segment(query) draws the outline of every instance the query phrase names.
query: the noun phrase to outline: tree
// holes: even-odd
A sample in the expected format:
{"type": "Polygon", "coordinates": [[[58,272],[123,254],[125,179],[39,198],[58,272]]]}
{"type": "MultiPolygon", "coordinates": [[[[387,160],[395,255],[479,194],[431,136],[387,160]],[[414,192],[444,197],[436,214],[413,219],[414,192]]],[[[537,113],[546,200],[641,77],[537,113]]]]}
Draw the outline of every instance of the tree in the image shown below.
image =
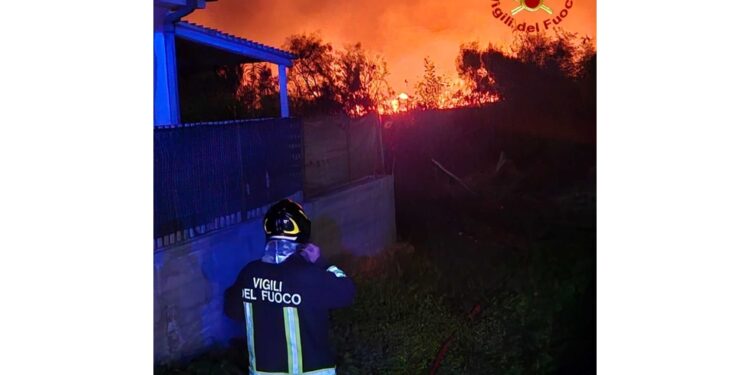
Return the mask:
{"type": "MultiPolygon", "coordinates": [[[[482,59],[483,52],[480,49],[477,42],[467,44],[461,44],[459,55],[456,60],[456,65],[458,74],[463,80],[467,86],[464,91],[459,91],[454,94],[460,102],[470,105],[478,105],[483,103],[483,99],[491,97],[498,97],[499,90],[495,81],[484,66],[482,59]]],[[[488,49],[495,49],[491,45],[488,49]]]]}
{"type": "Polygon", "coordinates": [[[554,28],[555,34],[552,38],[546,34],[525,34],[515,39],[512,48],[516,58],[523,62],[535,65],[549,74],[564,77],[574,78],[578,76],[580,69],[580,58],[582,55],[584,45],[582,40],[578,40],[577,34],[568,32],[558,28],[554,28]]]}
{"type": "Polygon", "coordinates": [[[343,112],[351,116],[359,116],[376,110],[394,93],[386,80],[388,72],[385,60],[379,56],[372,57],[365,52],[360,43],[349,45],[340,51],[335,51],[330,43],[324,43],[318,34],[297,34],[289,37],[283,47],[298,56],[289,72],[289,81],[291,86],[290,97],[293,112],[298,115],[321,113],[343,112]]]}
{"type": "Polygon", "coordinates": [[[441,106],[441,97],[447,87],[447,83],[445,77],[436,72],[436,67],[429,57],[424,58],[424,74],[416,85],[416,97],[418,106],[425,109],[438,108],[441,106]]]}
{"type": "Polygon", "coordinates": [[[238,90],[238,97],[240,101],[246,109],[251,117],[270,117],[277,116],[280,109],[278,79],[273,76],[271,66],[266,63],[243,64],[243,77],[242,84],[238,90]]]}
{"type": "Polygon", "coordinates": [[[303,114],[313,110],[327,112],[341,110],[341,105],[336,101],[335,62],[336,58],[330,43],[324,43],[318,34],[294,34],[288,38],[284,44],[284,48],[297,56],[289,72],[288,78],[292,89],[290,93],[292,109],[295,113],[303,114]]]}
{"type": "Polygon", "coordinates": [[[591,77],[591,71],[595,64],[595,51],[590,38],[580,38],[576,34],[557,30],[554,36],[543,34],[525,34],[517,36],[510,48],[503,49],[490,45],[485,49],[480,49],[476,43],[462,45],[457,61],[457,72],[473,88],[467,96],[468,103],[489,93],[494,93],[527,110],[550,110],[550,112],[564,111],[566,107],[580,108],[582,96],[591,94],[591,89],[587,92],[581,89],[584,84],[583,77],[591,77]]]}
{"type": "Polygon", "coordinates": [[[344,51],[338,52],[336,62],[336,76],[337,98],[348,115],[353,116],[362,115],[376,110],[385,103],[388,98],[392,97],[394,93],[386,79],[388,73],[386,61],[380,56],[369,57],[362,48],[361,43],[345,47],[344,51]]]}

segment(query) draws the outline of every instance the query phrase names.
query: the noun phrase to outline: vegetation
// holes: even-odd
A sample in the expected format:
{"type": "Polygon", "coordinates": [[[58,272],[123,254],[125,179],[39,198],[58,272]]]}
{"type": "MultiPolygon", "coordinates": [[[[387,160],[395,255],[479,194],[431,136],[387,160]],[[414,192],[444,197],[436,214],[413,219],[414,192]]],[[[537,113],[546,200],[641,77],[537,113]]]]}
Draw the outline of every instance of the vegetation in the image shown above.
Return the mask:
{"type": "Polygon", "coordinates": [[[424,59],[424,74],[416,85],[416,97],[418,107],[425,109],[441,108],[441,98],[448,87],[447,80],[444,76],[437,73],[435,65],[428,57],[424,59]]]}
{"type": "Polygon", "coordinates": [[[290,96],[294,113],[300,115],[318,113],[344,112],[352,116],[358,116],[377,110],[393,92],[386,80],[388,74],[387,65],[382,57],[368,55],[359,43],[347,46],[341,51],[335,51],[329,43],[324,43],[316,34],[299,34],[289,37],[283,47],[298,56],[289,74],[291,86],[290,96]]]}
{"type": "Polygon", "coordinates": [[[242,107],[246,109],[246,116],[261,117],[274,117],[280,110],[278,78],[273,76],[272,66],[268,64],[259,63],[257,64],[248,64],[242,65],[243,76],[241,81],[237,90],[237,95],[242,107]]]}
{"type": "MultiPolygon", "coordinates": [[[[456,71],[462,83],[460,87],[438,72],[434,63],[429,57],[424,59],[424,72],[415,85],[414,101],[405,108],[433,109],[483,105],[501,100],[530,109],[542,103],[547,106],[595,105],[594,95],[596,55],[593,40],[557,29],[554,35],[540,34],[523,34],[517,37],[509,47],[501,48],[491,44],[482,50],[476,42],[461,45],[456,61],[456,71]]],[[[318,114],[343,113],[355,117],[371,112],[390,113],[395,95],[387,80],[389,74],[386,61],[380,56],[369,54],[360,43],[345,46],[339,51],[316,34],[295,34],[288,38],[282,47],[298,56],[288,73],[291,113],[298,117],[318,114]]],[[[219,66],[207,71],[181,73],[180,82],[183,119],[188,122],[277,116],[279,112],[278,95],[278,80],[271,66],[263,63],[235,66],[219,66]]]]}
{"type": "Polygon", "coordinates": [[[517,37],[509,48],[503,49],[491,44],[484,49],[479,48],[477,43],[462,44],[456,63],[459,76],[466,81],[471,89],[465,94],[466,103],[476,104],[488,95],[498,95],[511,105],[522,106],[526,109],[545,107],[554,107],[556,111],[573,106],[590,110],[595,106],[595,69],[596,53],[592,39],[556,29],[556,34],[551,36],[544,34],[525,34],[521,37],[517,37]]]}
{"type": "MultiPolygon", "coordinates": [[[[456,185],[452,193],[432,202],[415,200],[414,206],[400,205],[400,219],[412,222],[411,228],[401,235],[411,240],[376,257],[352,260],[344,269],[351,270],[358,287],[357,301],[353,307],[333,313],[333,339],[336,343],[341,374],[426,374],[444,343],[452,336],[438,374],[504,374],[595,373],[595,198],[589,178],[553,192],[533,192],[530,178],[509,190],[504,186],[514,177],[504,174],[496,177],[466,178],[479,193],[475,198],[456,185]],[[517,202],[500,208],[494,203],[501,190],[503,202],[517,202]],[[480,313],[470,319],[470,311],[478,304],[480,313]]],[[[522,164],[510,162],[503,168],[522,169],[522,164]]],[[[527,171],[515,172],[525,176],[527,171]]]]}

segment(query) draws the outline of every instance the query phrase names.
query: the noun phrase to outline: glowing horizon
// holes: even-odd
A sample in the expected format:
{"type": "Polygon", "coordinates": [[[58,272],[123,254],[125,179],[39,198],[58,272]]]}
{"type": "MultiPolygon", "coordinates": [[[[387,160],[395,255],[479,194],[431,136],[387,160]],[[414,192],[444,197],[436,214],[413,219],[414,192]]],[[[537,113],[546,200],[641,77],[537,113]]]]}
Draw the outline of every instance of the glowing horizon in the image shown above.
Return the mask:
{"type": "MultiPolygon", "coordinates": [[[[388,82],[397,93],[414,94],[414,84],[423,73],[423,59],[430,56],[440,73],[453,82],[457,77],[455,62],[460,44],[476,41],[483,48],[488,44],[505,45],[511,42],[513,34],[509,26],[492,15],[495,8],[504,14],[509,13],[519,5],[518,1],[478,0],[471,2],[452,3],[436,0],[418,0],[407,2],[388,0],[376,2],[358,1],[306,0],[269,2],[252,0],[222,0],[208,3],[206,8],[197,10],[189,16],[187,20],[280,48],[287,37],[293,34],[318,32],[325,42],[329,42],[337,49],[360,42],[368,53],[382,55],[387,62],[389,71],[388,82]]],[[[566,7],[566,1],[571,7],[559,25],[565,30],[596,38],[596,0],[545,0],[544,4],[556,13],[552,16],[542,11],[521,11],[512,17],[515,24],[526,23],[543,29],[545,20],[551,19],[566,7]]]]}

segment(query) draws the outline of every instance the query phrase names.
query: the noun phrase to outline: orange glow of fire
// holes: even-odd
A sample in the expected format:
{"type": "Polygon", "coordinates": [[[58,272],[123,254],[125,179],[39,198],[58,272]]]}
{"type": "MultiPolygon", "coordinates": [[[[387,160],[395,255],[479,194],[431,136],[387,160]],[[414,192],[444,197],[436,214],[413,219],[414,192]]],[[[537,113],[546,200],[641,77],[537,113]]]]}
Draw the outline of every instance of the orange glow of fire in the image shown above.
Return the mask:
{"type": "Polygon", "coordinates": [[[366,108],[360,105],[356,105],[349,111],[349,115],[353,117],[359,117],[363,116],[368,113],[367,112],[366,108]]]}
{"type": "MultiPolygon", "coordinates": [[[[491,93],[486,93],[479,95],[473,94],[470,86],[461,78],[457,78],[448,84],[440,96],[437,109],[448,109],[488,104],[500,101],[501,97],[497,94],[491,93]]],[[[386,100],[378,108],[378,113],[382,114],[395,114],[409,111],[417,107],[416,99],[401,91],[395,98],[386,100]]]]}
{"type": "MultiPolygon", "coordinates": [[[[436,109],[449,109],[465,107],[479,106],[500,101],[502,96],[494,93],[484,93],[479,95],[472,92],[471,86],[466,84],[464,80],[457,78],[448,84],[440,95],[436,109]]],[[[411,110],[419,108],[418,99],[404,92],[401,92],[393,98],[382,101],[376,108],[379,115],[390,115],[407,112],[411,110]]],[[[352,117],[360,117],[365,115],[370,111],[362,105],[356,105],[348,111],[348,115],[352,117]]]]}

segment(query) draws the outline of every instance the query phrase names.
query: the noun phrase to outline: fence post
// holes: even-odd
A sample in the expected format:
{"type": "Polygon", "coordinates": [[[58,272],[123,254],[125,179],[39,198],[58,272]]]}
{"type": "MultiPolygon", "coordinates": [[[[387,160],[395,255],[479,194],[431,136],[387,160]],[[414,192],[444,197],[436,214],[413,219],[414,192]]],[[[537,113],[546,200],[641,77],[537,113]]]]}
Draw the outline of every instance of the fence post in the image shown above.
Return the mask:
{"type": "Polygon", "coordinates": [[[241,185],[240,208],[241,215],[240,216],[240,222],[244,221],[244,218],[248,209],[247,196],[247,182],[245,176],[245,160],[243,152],[242,143],[243,139],[242,134],[242,126],[238,124],[234,126],[236,126],[236,131],[237,151],[239,158],[240,180],[241,185]]]}
{"type": "Polygon", "coordinates": [[[380,174],[386,174],[385,171],[385,164],[383,144],[382,131],[382,123],[381,116],[378,112],[377,117],[378,138],[379,146],[379,150],[381,163],[379,169],[380,174]]]}
{"type": "Polygon", "coordinates": [[[345,122],[344,122],[346,138],[346,145],[347,167],[348,173],[347,184],[351,183],[352,179],[351,166],[351,160],[350,131],[351,119],[345,116],[345,122]]]}

